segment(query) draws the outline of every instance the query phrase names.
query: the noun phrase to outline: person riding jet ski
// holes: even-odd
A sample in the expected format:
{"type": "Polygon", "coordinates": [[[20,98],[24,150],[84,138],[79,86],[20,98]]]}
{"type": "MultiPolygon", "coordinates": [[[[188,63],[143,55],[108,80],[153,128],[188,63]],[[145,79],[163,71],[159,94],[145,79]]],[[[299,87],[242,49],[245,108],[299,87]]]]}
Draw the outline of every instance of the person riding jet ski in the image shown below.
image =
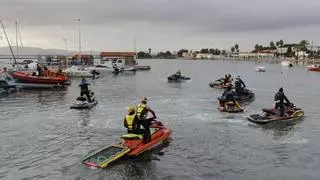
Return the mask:
{"type": "Polygon", "coordinates": [[[283,91],[283,90],[282,86],[277,93],[275,95],[274,100],[276,101],[275,105],[275,109],[280,109],[280,116],[283,117],[285,112],[285,106],[284,102],[285,100],[287,105],[288,104],[290,105],[291,104],[287,97],[285,95],[283,91]]]}
{"type": "Polygon", "coordinates": [[[179,69],[174,75],[175,76],[179,78],[181,77],[181,73],[179,69]]]}
{"type": "Polygon", "coordinates": [[[141,124],[143,126],[144,130],[144,139],[145,143],[149,142],[151,137],[150,130],[151,121],[155,119],[156,117],[155,112],[147,106],[147,98],[143,98],[140,104],[138,104],[136,112],[136,115],[138,120],[137,122],[139,130],[137,131],[140,131],[141,124]],[[147,119],[147,115],[149,111],[153,116],[152,118],[147,119]]]}
{"type": "Polygon", "coordinates": [[[246,88],[246,85],[245,84],[240,77],[241,76],[237,76],[235,83],[235,93],[238,95],[240,95],[244,93],[244,88],[246,88]]]}
{"type": "Polygon", "coordinates": [[[79,84],[80,90],[80,96],[86,95],[86,96],[88,100],[88,102],[92,102],[91,99],[89,91],[88,85],[90,85],[88,81],[84,78],[80,81],[82,82],[79,84]]]}
{"type": "Polygon", "coordinates": [[[226,102],[230,101],[235,102],[235,94],[232,90],[232,86],[233,85],[229,84],[224,92],[221,97],[220,99],[219,97],[219,103],[222,108],[226,102]]]}

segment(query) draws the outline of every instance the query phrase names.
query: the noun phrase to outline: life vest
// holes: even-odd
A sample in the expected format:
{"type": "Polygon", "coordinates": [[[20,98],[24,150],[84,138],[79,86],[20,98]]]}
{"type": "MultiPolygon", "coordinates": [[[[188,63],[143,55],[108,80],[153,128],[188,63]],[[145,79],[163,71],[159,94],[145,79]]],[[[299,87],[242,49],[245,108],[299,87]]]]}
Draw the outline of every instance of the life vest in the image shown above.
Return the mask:
{"type": "Polygon", "coordinates": [[[127,115],[126,118],[125,118],[128,130],[133,130],[133,126],[135,115],[135,114],[131,115],[127,115]]]}
{"type": "Polygon", "coordinates": [[[145,113],[146,109],[145,111],[146,105],[144,104],[140,104],[137,106],[137,110],[136,113],[137,111],[137,116],[139,120],[140,120],[142,116],[145,116],[145,113]]]}

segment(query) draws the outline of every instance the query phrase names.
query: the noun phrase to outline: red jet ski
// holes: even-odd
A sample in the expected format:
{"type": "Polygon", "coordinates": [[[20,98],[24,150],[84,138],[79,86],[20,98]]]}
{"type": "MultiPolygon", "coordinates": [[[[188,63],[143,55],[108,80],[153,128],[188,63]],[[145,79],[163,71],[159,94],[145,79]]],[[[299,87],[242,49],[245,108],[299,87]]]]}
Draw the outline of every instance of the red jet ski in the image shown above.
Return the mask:
{"type": "Polygon", "coordinates": [[[280,117],[280,110],[274,108],[268,109],[263,109],[261,114],[256,114],[250,115],[250,116],[246,118],[251,122],[258,124],[265,124],[273,122],[278,122],[289,121],[299,119],[303,117],[304,116],[304,112],[302,109],[294,107],[296,106],[292,104],[291,105],[285,106],[285,116],[280,117]]]}
{"type": "Polygon", "coordinates": [[[122,142],[99,150],[84,157],[82,163],[90,167],[103,168],[107,167],[110,163],[124,156],[128,156],[132,157],[137,156],[147,151],[154,149],[168,141],[171,134],[172,130],[163,126],[161,122],[155,121],[151,126],[150,130],[151,134],[151,141],[147,143],[144,143],[143,136],[138,134],[126,134],[122,136],[122,142]]]}

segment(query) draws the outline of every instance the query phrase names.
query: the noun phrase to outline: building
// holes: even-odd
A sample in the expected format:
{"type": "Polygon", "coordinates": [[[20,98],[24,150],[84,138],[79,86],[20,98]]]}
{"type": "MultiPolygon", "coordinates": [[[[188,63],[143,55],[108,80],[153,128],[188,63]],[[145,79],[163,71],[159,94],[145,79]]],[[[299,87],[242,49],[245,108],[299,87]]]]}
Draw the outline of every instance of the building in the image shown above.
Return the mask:
{"type": "Polygon", "coordinates": [[[101,52],[100,55],[100,61],[113,61],[124,60],[124,65],[127,66],[132,66],[137,64],[136,59],[136,53],[134,52],[101,52]]]}

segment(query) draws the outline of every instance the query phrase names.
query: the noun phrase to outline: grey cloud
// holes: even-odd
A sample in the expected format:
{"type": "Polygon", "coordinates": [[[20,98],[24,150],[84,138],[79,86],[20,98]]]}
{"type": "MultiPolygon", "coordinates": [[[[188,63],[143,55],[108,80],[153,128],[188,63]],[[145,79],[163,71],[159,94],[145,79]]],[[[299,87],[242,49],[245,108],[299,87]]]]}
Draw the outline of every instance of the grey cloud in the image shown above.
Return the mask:
{"type": "Polygon", "coordinates": [[[298,0],[292,0],[288,1],[280,0],[271,0],[267,1],[263,0],[131,0],[66,0],[64,1],[60,0],[1,0],[0,12],[2,16],[5,16],[11,19],[19,19],[24,20],[25,24],[37,26],[60,25],[72,24],[79,16],[82,20],[82,23],[93,25],[113,25],[118,23],[135,22],[142,22],[151,24],[162,23],[174,24],[189,27],[197,27],[205,29],[215,32],[223,32],[246,31],[265,30],[297,27],[305,25],[319,25],[318,17],[320,16],[320,11],[318,11],[320,4],[319,0],[310,0],[306,2],[298,0]]]}

